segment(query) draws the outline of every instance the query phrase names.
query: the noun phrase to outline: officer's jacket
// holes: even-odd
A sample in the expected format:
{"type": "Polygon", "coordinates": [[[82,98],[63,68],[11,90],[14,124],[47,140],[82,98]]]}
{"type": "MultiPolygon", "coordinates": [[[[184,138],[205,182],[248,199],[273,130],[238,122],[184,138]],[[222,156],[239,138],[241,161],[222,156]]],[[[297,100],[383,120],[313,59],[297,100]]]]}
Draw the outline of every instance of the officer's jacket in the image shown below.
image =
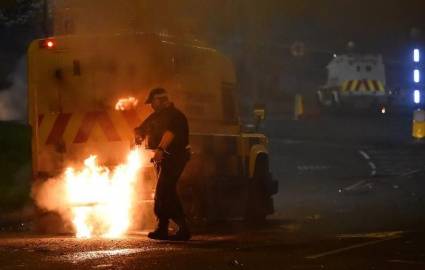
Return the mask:
{"type": "Polygon", "coordinates": [[[172,104],[171,105],[160,111],[153,113],[146,118],[139,127],[135,128],[135,132],[145,140],[147,140],[147,145],[149,149],[156,149],[158,146],[165,132],[169,131],[174,134],[174,139],[166,150],[171,153],[176,153],[183,152],[189,144],[189,131],[188,122],[186,116],[172,104]]]}

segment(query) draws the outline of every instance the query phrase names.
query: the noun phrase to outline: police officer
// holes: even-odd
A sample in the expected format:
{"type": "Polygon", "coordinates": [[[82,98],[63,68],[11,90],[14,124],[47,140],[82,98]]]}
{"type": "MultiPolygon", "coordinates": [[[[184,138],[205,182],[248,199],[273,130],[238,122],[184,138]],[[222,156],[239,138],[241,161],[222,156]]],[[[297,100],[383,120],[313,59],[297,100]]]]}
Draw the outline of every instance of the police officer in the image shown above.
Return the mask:
{"type": "Polygon", "coordinates": [[[182,206],[176,190],[178,180],[186,164],[190,157],[189,144],[189,131],[187,119],[183,113],[174,106],[169,100],[166,90],[162,88],[156,88],[151,90],[145,103],[150,104],[154,112],[146,118],[140,126],[135,129],[136,143],[145,142],[148,148],[154,150],[154,155],[152,159],[157,173],[157,182],[154,206],[154,212],[158,220],[158,224],[156,230],[148,234],[148,238],[160,240],[171,240],[186,241],[190,239],[191,235],[187,224],[185,218],[182,206]],[[168,227],[170,218],[176,223],[179,228],[175,235],[168,236],[168,227]]]}

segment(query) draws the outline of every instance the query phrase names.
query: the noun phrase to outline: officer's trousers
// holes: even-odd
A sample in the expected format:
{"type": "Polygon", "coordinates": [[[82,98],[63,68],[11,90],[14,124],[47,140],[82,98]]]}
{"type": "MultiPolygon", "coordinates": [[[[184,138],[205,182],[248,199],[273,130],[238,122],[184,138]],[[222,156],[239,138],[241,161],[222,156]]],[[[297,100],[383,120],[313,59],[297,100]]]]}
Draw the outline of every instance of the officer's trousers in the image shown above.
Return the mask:
{"type": "Polygon", "coordinates": [[[178,156],[174,155],[166,158],[155,166],[157,173],[158,181],[157,181],[154,204],[154,212],[160,222],[167,222],[170,218],[175,221],[184,219],[184,214],[182,205],[179,197],[177,193],[177,183],[179,178],[183,171],[186,164],[189,159],[186,153],[178,156]]]}

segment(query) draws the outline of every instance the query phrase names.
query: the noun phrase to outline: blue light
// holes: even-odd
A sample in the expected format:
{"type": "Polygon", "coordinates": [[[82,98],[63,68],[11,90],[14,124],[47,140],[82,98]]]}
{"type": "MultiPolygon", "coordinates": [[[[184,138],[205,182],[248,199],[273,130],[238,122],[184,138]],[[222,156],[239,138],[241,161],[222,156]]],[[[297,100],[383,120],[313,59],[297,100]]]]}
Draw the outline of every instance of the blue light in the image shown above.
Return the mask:
{"type": "Polygon", "coordinates": [[[414,90],[414,102],[415,104],[419,104],[421,101],[421,94],[419,90],[414,90]]]}
{"type": "Polygon", "coordinates": [[[420,81],[420,71],[417,69],[415,69],[414,72],[414,81],[415,83],[419,83],[420,81]]]}
{"type": "Polygon", "coordinates": [[[420,61],[420,50],[418,49],[414,49],[413,52],[413,61],[417,63],[421,62],[420,61]]]}

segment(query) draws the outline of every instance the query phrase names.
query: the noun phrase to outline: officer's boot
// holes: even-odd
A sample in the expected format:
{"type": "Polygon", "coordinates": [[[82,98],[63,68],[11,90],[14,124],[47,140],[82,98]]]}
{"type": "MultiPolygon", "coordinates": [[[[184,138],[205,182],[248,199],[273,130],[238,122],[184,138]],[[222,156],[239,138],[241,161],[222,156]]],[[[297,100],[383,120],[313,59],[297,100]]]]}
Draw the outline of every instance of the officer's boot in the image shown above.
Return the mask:
{"type": "Polygon", "coordinates": [[[179,228],[175,235],[170,236],[169,239],[173,241],[187,241],[191,238],[191,234],[187,223],[185,218],[180,218],[176,219],[173,219],[173,221],[177,224],[179,228]]]}
{"type": "Polygon", "coordinates": [[[169,223],[168,219],[159,219],[157,227],[153,232],[148,233],[148,238],[158,240],[168,240],[168,227],[169,223]]]}

